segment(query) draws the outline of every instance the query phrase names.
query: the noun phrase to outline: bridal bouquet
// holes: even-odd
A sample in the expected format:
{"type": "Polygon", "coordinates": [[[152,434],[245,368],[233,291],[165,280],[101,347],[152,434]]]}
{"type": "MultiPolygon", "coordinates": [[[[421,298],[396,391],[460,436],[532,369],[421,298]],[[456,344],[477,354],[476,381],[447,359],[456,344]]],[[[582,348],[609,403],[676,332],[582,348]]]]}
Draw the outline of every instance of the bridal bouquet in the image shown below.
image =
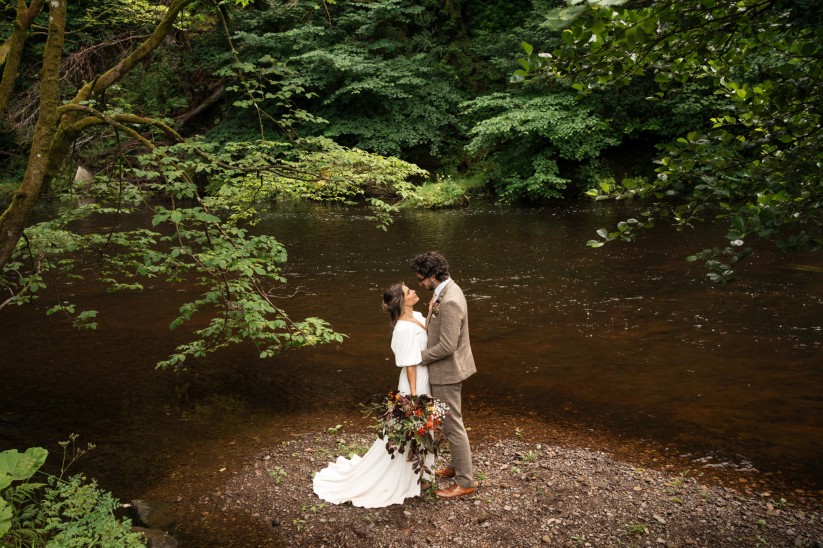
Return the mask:
{"type": "Polygon", "coordinates": [[[446,405],[427,395],[411,396],[392,391],[384,397],[378,397],[377,402],[373,402],[368,406],[368,412],[377,416],[378,437],[386,442],[386,449],[393,459],[396,453],[407,454],[407,459],[413,463],[415,473],[430,472],[425,465],[425,459],[428,454],[436,455],[443,418],[447,411],[446,405]]]}

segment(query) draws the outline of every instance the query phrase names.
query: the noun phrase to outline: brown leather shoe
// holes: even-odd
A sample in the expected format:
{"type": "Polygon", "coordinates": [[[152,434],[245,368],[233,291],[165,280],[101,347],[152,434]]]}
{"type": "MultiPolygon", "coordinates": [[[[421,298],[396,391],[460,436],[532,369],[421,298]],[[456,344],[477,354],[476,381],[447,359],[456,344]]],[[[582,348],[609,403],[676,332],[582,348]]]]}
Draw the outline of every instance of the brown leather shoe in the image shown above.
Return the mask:
{"type": "Polygon", "coordinates": [[[445,489],[435,491],[435,495],[439,497],[446,498],[451,498],[463,496],[472,494],[476,491],[474,487],[465,488],[456,483],[445,489]]]}
{"type": "Polygon", "coordinates": [[[422,493],[430,489],[432,485],[430,482],[426,481],[422,481],[420,484],[421,488],[421,493],[422,493]]]}
{"type": "Polygon", "coordinates": [[[454,478],[456,473],[454,468],[450,466],[444,468],[436,470],[435,475],[436,477],[445,478],[454,478]]]}

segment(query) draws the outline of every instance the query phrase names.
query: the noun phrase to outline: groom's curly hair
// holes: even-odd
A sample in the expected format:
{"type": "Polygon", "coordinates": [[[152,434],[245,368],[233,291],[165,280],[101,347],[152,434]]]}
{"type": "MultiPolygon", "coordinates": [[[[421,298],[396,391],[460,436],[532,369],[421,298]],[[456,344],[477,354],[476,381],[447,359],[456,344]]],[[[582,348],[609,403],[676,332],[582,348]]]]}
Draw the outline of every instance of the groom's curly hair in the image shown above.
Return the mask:
{"type": "Polygon", "coordinates": [[[426,278],[434,276],[437,281],[441,282],[449,277],[449,266],[445,257],[437,251],[430,251],[419,255],[412,260],[411,265],[412,270],[426,278]]]}

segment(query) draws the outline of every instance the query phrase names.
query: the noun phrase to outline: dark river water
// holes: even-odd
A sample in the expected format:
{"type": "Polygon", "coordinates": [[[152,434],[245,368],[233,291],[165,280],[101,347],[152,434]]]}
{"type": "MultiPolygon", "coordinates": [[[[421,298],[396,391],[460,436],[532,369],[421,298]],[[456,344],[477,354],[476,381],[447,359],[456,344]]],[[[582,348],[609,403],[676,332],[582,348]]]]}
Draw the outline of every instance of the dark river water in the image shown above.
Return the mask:
{"type": "MultiPolygon", "coordinates": [[[[739,281],[724,287],[709,284],[701,265],[685,263],[685,255],[724,243],[722,227],[701,227],[681,232],[662,226],[632,244],[617,242],[595,250],[584,246],[601,226],[611,227],[628,214],[608,204],[509,209],[484,203],[455,211],[406,211],[385,233],[361,210],[289,204],[271,209],[257,229],[276,235],[289,252],[282,306],[296,318],[319,315],[348,336],[343,344],[294,352],[276,360],[261,362],[250,348],[229,349],[208,358],[189,380],[152,368],[186,336],[166,327],[186,295],[186,287],[154,287],[146,296],[112,295],[88,285],[63,289],[77,301],[100,310],[98,332],[76,332],[64,320],[30,307],[6,308],[0,315],[0,448],[41,444],[50,447],[73,431],[98,444],[97,471],[112,484],[138,482],[158,451],[170,458],[177,435],[187,451],[196,451],[199,438],[187,439],[177,396],[189,384],[184,401],[194,413],[202,402],[252,409],[256,422],[351,409],[374,393],[396,383],[397,371],[390,360],[388,324],[380,308],[382,288],[401,279],[414,288],[409,262],[418,252],[435,249],[444,253],[469,302],[472,343],[479,373],[466,383],[466,393],[487,406],[549,420],[566,413],[585,423],[666,445],[702,465],[776,470],[820,484],[823,480],[823,262],[819,253],[781,254],[770,245],[751,242],[758,252],[738,269],[739,281]],[[142,462],[123,461],[123,450],[143,453],[142,462]]],[[[421,304],[430,296],[421,288],[421,304]]]]}

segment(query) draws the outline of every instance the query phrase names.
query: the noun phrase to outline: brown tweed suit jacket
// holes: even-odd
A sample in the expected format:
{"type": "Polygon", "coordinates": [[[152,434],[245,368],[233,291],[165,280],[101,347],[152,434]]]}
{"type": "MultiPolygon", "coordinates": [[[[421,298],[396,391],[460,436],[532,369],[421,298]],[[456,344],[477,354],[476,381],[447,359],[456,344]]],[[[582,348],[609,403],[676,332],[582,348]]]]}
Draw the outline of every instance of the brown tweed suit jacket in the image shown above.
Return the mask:
{"type": "Polygon", "coordinates": [[[422,354],[422,364],[428,365],[430,383],[439,385],[460,383],[476,372],[475,364],[470,344],[467,303],[460,287],[452,280],[443,289],[439,297],[439,306],[436,313],[429,314],[427,327],[428,335],[428,347],[422,354]]]}

